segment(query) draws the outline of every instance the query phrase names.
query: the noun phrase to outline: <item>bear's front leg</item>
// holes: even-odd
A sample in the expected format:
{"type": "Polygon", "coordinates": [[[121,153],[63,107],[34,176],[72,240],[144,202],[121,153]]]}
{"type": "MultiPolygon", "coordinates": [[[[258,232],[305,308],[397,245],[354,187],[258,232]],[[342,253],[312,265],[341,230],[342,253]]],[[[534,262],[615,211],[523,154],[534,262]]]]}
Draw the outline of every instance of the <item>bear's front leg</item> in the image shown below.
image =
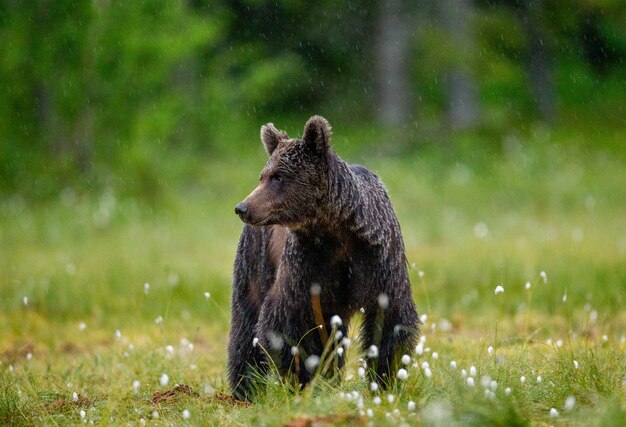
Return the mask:
{"type": "Polygon", "coordinates": [[[258,316],[258,310],[246,301],[245,297],[238,298],[237,295],[233,295],[232,308],[232,321],[228,351],[228,372],[229,380],[233,394],[237,398],[241,400],[251,400],[255,390],[255,379],[258,376],[256,371],[261,370],[263,357],[259,350],[254,344],[254,331],[258,316]]]}
{"type": "Polygon", "coordinates": [[[316,330],[312,330],[316,326],[311,307],[308,292],[305,298],[301,294],[297,299],[289,297],[290,292],[280,292],[274,288],[267,296],[263,304],[256,329],[258,339],[263,351],[267,353],[281,376],[295,375],[301,387],[305,386],[311,379],[317,368],[316,357],[322,357],[323,347],[320,336],[316,330]]]}
{"type": "Polygon", "coordinates": [[[258,310],[246,301],[244,297],[238,298],[233,294],[232,309],[232,321],[228,351],[228,374],[230,386],[234,396],[241,400],[252,400],[256,388],[255,379],[262,375],[263,363],[263,356],[255,344],[255,336],[254,332],[258,317],[258,310]]]}
{"type": "Polygon", "coordinates": [[[399,361],[402,355],[411,353],[419,335],[418,330],[419,319],[412,300],[409,296],[384,297],[385,303],[372,304],[366,312],[364,322],[362,326],[364,352],[371,357],[368,360],[369,366],[375,370],[375,379],[383,381],[383,386],[394,378],[399,367],[399,361]],[[373,350],[371,346],[377,346],[373,350]]]}
{"type": "Polygon", "coordinates": [[[258,282],[259,272],[259,263],[255,256],[260,238],[253,228],[245,227],[239,244],[233,272],[233,289],[231,305],[231,321],[230,338],[228,348],[228,377],[232,392],[236,398],[243,400],[252,400],[256,386],[255,380],[259,378],[257,372],[263,368],[263,356],[258,348],[254,346],[255,328],[258,320],[261,303],[257,300],[262,297],[258,282]]]}

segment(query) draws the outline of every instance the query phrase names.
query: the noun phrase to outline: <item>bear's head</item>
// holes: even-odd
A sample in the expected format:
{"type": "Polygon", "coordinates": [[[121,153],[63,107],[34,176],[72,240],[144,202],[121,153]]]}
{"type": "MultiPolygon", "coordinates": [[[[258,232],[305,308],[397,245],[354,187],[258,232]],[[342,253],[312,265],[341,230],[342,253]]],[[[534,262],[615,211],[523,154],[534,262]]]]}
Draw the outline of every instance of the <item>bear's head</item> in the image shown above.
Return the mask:
{"type": "Polygon", "coordinates": [[[245,223],[257,226],[278,224],[293,228],[309,223],[314,223],[320,216],[321,211],[327,202],[328,194],[328,183],[329,159],[332,154],[330,144],[331,129],[329,123],[322,116],[313,116],[306,123],[302,139],[291,139],[285,132],[277,130],[271,122],[261,127],[261,140],[269,156],[267,163],[261,172],[259,185],[249,196],[235,207],[235,211],[245,223]]]}

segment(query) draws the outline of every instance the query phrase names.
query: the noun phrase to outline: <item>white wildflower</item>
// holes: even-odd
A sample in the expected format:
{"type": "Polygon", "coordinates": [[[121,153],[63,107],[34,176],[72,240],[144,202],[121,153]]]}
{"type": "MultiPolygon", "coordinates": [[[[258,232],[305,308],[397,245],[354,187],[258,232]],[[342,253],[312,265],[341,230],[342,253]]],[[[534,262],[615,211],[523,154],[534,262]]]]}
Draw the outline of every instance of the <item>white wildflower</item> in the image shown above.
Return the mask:
{"type": "Polygon", "coordinates": [[[483,222],[479,222],[474,225],[474,226],[473,230],[476,237],[480,239],[484,239],[488,236],[489,232],[489,229],[487,225],[483,222]]]}
{"type": "Polygon", "coordinates": [[[544,284],[547,283],[547,275],[545,271],[541,271],[540,274],[541,279],[543,280],[544,284]]]}
{"type": "Polygon", "coordinates": [[[377,346],[375,345],[371,345],[368,350],[368,355],[367,353],[368,358],[377,358],[379,355],[379,351],[377,346]]]}
{"type": "Polygon", "coordinates": [[[497,295],[504,292],[504,290],[503,286],[499,285],[495,288],[495,294],[497,295]]]}
{"type": "Polygon", "coordinates": [[[453,359],[450,363],[450,367],[453,369],[457,369],[457,362],[454,360],[453,359]]]}
{"type": "Polygon", "coordinates": [[[280,350],[284,346],[284,342],[283,338],[279,334],[272,331],[267,334],[270,344],[271,348],[275,350],[280,350]]]}
{"type": "Polygon", "coordinates": [[[574,396],[568,396],[565,401],[564,406],[565,411],[567,411],[568,412],[573,410],[576,403],[576,400],[574,396]]]}
{"type": "Polygon", "coordinates": [[[422,355],[424,352],[424,346],[422,342],[420,342],[416,345],[415,349],[415,353],[418,355],[422,355]]]}
{"type": "Polygon", "coordinates": [[[338,328],[342,326],[342,320],[339,315],[335,315],[331,317],[330,323],[332,328],[338,328]]]}
{"type": "Polygon", "coordinates": [[[407,409],[411,412],[414,412],[416,409],[416,404],[413,400],[409,401],[407,405],[407,409]]]}
{"type": "Polygon", "coordinates": [[[133,391],[136,392],[139,390],[141,384],[139,380],[134,380],[132,384],[133,391]]]}
{"type": "Polygon", "coordinates": [[[483,388],[487,389],[489,386],[491,379],[491,377],[486,375],[481,377],[480,382],[483,388]]]}
{"type": "Polygon", "coordinates": [[[404,365],[408,365],[409,364],[411,360],[409,355],[405,354],[404,354],[401,359],[401,361],[404,365]]]}
{"type": "Polygon", "coordinates": [[[402,381],[408,379],[408,372],[403,368],[402,368],[398,370],[397,374],[397,378],[402,381]]]}
{"type": "Polygon", "coordinates": [[[475,385],[475,381],[473,377],[468,377],[467,379],[467,383],[470,387],[474,387],[475,385]]]}
{"type": "Polygon", "coordinates": [[[389,304],[389,298],[385,293],[381,293],[378,297],[377,301],[380,308],[383,310],[387,309],[389,304]]]}
{"type": "Polygon", "coordinates": [[[308,372],[313,373],[316,369],[319,364],[320,360],[320,357],[316,355],[310,355],[305,361],[305,367],[308,372]]]}
{"type": "Polygon", "coordinates": [[[190,419],[191,413],[190,415],[190,411],[188,409],[184,409],[182,413],[182,417],[185,421],[186,420],[190,419]]]}
{"type": "Polygon", "coordinates": [[[371,382],[370,385],[370,389],[373,393],[374,392],[378,391],[379,387],[378,383],[374,382],[371,382]]]}
{"type": "Polygon", "coordinates": [[[551,408],[550,411],[550,416],[551,418],[555,418],[559,416],[559,415],[558,411],[554,408],[551,408]]]}
{"type": "Polygon", "coordinates": [[[169,377],[167,374],[163,373],[161,374],[159,381],[160,385],[164,387],[168,385],[169,381],[169,377]]]}
{"type": "Polygon", "coordinates": [[[469,373],[470,376],[475,377],[477,375],[477,371],[475,367],[475,366],[472,365],[470,368],[469,373]]]}

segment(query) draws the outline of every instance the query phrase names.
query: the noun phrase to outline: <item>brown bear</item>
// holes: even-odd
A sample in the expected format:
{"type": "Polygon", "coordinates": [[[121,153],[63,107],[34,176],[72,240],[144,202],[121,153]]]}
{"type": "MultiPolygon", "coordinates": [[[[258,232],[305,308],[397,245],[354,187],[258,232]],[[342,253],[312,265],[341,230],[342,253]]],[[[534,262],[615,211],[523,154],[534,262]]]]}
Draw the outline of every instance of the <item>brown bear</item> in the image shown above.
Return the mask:
{"type": "Polygon", "coordinates": [[[347,164],[333,152],[330,143],[331,129],[324,117],[314,116],[305,124],[303,139],[292,139],[269,123],[261,127],[261,139],[270,158],[261,172],[259,186],[234,209],[245,224],[238,246],[233,275],[232,320],[228,353],[228,374],[233,393],[239,399],[252,399],[264,372],[271,365],[277,367],[281,375],[293,374],[302,387],[309,382],[323,354],[332,354],[340,367],[344,348],[350,343],[345,337],[350,319],[358,310],[364,313],[361,335],[362,348],[368,350],[368,363],[374,378],[387,382],[395,371],[398,357],[411,351],[418,335],[419,318],[412,298],[404,247],[399,224],[384,186],[378,177],[363,166],[347,164]]]}

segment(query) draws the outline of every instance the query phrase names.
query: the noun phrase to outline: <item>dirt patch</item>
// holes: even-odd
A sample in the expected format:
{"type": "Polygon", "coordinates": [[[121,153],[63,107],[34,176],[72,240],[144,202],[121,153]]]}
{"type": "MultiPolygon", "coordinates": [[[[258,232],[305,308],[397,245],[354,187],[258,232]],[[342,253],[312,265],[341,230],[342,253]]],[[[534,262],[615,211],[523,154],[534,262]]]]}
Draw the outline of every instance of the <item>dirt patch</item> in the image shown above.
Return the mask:
{"type": "Polygon", "coordinates": [[[217,393],[212,395],[205,398],[204,400],[208,402],[216,402],[222,404],[233,406],[249,406],[253,405],[250,402],[239,400],[232,396],[224,393],[217,393]]]}
{"type": "Polygon", "coordinates": [[[14,363],[16,361],[21,359],[25,359],[28,354],[34,354],[34,345],[31,343],[14,343],[11,348],[4,350],[0,353],[3,359],[10,363],[14,363]]]}
{"type": "Polygon", "coordinates": [[[54,401],[50,404],[50,408],[57,411],[61,410],[61,411],[65,410],[69,408],[78,407],[84,407],[91,406],[95,401],[95,399],[89,399],[79,394],[76,399],[72,399],[60,398],[54,401]]]}
{"type": "Polygon", "coordinates": [[[62,353],[67,354],[77,354],[80,352],[80,348],[75,344],[71,342],[66,342],[61,345],[60,350],[62,353]]]}
{"type": "Polygon", "coordinates": [[[203,402],[212,403],[214,402],[231,406],[250,406],[250,402],[241,401],[230,395],[223,393],[218,393],[208,396],[200,396],[200,394],[187,385],[183,384],[177,384],[172,388],[154,393],[149,400],[152,403],[157,405],[164,404],[169,404],[174,402],[182,396],[197,398],[203,402]]]}
{"type": "Polygon", "coordinates": [[[365,418],[357,415],[349,414],[331,414],[327,415],[304,416],[293,419],[284,424],[284,427],[319,427],[331,424],[360,425],[366,424],[365,418]]]}
{"type": "Polygon", "coordinates": [[[175,401],[180,395],[185,395],[193,397],[197,397],[200,395],[189,386],[184,384],[177,384],[172,388],[167,390],[161,391],[154,393],[150,399],[150,402],[154,404],[171,403],[175,401]]]}

